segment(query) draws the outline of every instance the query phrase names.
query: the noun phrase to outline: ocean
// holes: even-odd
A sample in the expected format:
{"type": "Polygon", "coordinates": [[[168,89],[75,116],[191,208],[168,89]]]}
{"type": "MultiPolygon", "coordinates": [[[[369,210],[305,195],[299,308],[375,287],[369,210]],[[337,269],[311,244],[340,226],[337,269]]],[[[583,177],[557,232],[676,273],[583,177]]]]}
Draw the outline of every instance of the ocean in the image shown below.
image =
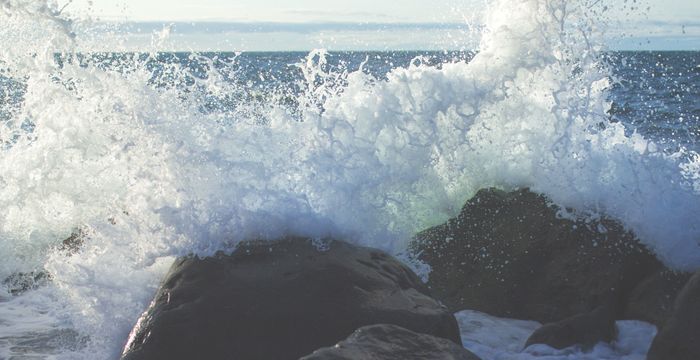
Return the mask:
{"type": "MultiPolygon", "coordinates": [[[[404,259],[412,235],[456,215],[464,203],[482,187],[527,188],[545,194],[563,209],[562,217],[596,217],[604,214],[620,221],[668,266],[680,270],[698,270],[700,259],[700,52],[618,52],[606,50],[589,24],[598,21],[582,8],[565,16],[548,16],[540,1],[531,0],[514,7],[497,0],[484,26],[479,47],[473,51],[329,52],[320,49],[309,52],[99,53],[76,49],[72,23],[50,8],[27,5],[0,13],[2,48],[0,59],[0,225],[0,295],[0,359],[118,359],[132,326],[151,300],[159,282],[176,256],[194,253],[204,256],[232,248],[245,239],[273,239],[289,234],[315,238],[334,237],[383,249],[404,259]]],[[[655,330],[648,324],[621,321],[619,342],[586,351],[538,348],[522,353],[510,343],[533,325],[466,312],[458,318],[493,324],[492,333],[466,332],[465,344],[486,359],[642,359],[655,330]],[[494,334],[517,334],[494,340],[494,334]]],[[[421,275],[430,276],[420,264],[410,263],[421,275]]]]}

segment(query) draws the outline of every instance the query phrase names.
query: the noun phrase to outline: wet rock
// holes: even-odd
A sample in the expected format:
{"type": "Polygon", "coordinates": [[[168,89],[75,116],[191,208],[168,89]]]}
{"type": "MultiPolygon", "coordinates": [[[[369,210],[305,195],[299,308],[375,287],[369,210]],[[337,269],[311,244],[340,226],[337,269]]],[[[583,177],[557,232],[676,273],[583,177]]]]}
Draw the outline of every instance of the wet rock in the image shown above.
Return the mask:
{"type": "Polygon", "coordinates": [[[574,346],[581,346],[585,348],[591,348],[599,342],[612,342],[616,337],[616,326],[614,313],[610,307],[606,306],[602,306],[595,310],[584,314],[580,314],[564,320],[554,323],[546,324],[534,332],[527,340],[525,347],[535,344],[544,344],[556,349],[562,349],[574,346]]]}
{"type": "Polygon", "coordinates": [[[460,214],[446,223],[419,233],[412,246],[414,253],[432,267],[429,284],[434,296],[454,310],[472,309],[503,317],[534,320],[544,323],[551,323],[593,310],[603,305],[612,307],[620,318],[626,297],[641,280],[662,268],[661,263],[618,223],[604,218],[594,221],[575,221],[557,216],[559,209],[551,204],[545,197],[525,189],[511,192],[488,189],[481,191],[465,205],[460,214]]]}
{"type": "Polygon", "coordinates": [[[30,290],[32,290],[45,285],[50,282],[51,278],[47,272],[43,271],[33,271],[31,272],[21,272],[15,273],[6,278],[2,281],[2,285],[6,288],[8,293],[14,296],[20,295],[30,290]]]}
{"type": "Polygon", "coordinates": [[[455,318],[445,307],[429,296],[428,289],[411,270],[384,252],[336,241],[329,242],[326,251],[320,251],[307,239],[290,238],[276,242],[253,242],[241,244],[230,256],[219,253],[214,257],[202,259],[191,257],[180,258],[175,262],[151,305],[134,328],[122,359],[275,359],[297,359],[322,347],[330,346],[344,339],[360,327],[379,323],[399,325],[410,330],[447,339],[460,346],[461,342],[455,318]]]}
{"type": "Polygon", "coordinates": [[[696,360],[700,358],[700,272],[697,272],[688,282],[677,297],[673,313],[663,328],[654,339],[647,358],[649,360],[696,360]]]}
{"type": "Polygon", "coordinates": [[[81,228],[77,228],[72,231],[70,236],[62,241],[61,245],[59,246],[59,250],[64,251],[69,255],[75,254],[81,249],[84,244],[87,237],[87,231],[81,228]]]}
{"type": "Polygon", "coordinates": [[[380,324],[363,327],[354,332],[349,338],[340,342],[334,346],[317,350],[310,355],[304,357],[299,360],[423,360],[427,359],[436,360],[480,360],[477,356],[451,341],[425,334],[420,334],[395,325],[380,324]]]}
{"type": "Polygon", "coordinates": [[[678,294],[689,280],[693,273],[676,272],[668,269],[664,269],[653,274],[646,279],[639,283],[631,293],[625,305],[624,318],[640,320],[654,324],[659,328],[663,328],[667,319],[671,316],[673,309],[675,300],[678,294]]]}
{"type": "MultiPolygon", "coordinates": [[[[18,272],[14,273],[2,280],[1,284],[6,290],[10,294],[14,296],[20,295],[28,291],[44,286],[49,283],[52,279],[51,275],[47,272],[43,270],[34,270],[36,271],[18,272]]],[[[69,256],[75,254],[82,246],[88,234],[83,229],[77,228],[72,231],[70,236],[62,241],[58,248],[59,251],[63,251],[69,256]]]]}

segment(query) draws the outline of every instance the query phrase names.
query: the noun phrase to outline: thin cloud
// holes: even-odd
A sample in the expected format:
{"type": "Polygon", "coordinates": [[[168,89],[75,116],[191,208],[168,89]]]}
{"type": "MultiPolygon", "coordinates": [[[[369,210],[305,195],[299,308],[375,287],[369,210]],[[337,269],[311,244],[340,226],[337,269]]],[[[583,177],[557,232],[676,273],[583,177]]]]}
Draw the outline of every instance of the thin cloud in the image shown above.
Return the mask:
{"type": "Polygon", "coordinates": [[[418,31],[425,30],[457,30],[464,31],[469,29],[468,24],[454,23],[388,23],[372,22],[368,23],[348,22],[304,23],[251,22],[173,22],[169,23],[161,22],[135,22],[118,24],[118,29],[127,33],[150,33],[161,31],[165,26],[169,26],[174,34],[207,33],[218,34],[231,32],[246,33],[274,33],[281,32],[305,34],[327,31],[373,31],[414,30],[418,31]]]}
{"type": "Polygon", "coordinates": [[[283,11],[284,14],[298,16],[310,16],[325,17],[342,17],[365,18],[392,18],[388,14],[382,13],[378,13],[363,11],[348,12],[336,11],[313,10],[309,9],[308,10],[302,9],[295,9],[283,11]]]}

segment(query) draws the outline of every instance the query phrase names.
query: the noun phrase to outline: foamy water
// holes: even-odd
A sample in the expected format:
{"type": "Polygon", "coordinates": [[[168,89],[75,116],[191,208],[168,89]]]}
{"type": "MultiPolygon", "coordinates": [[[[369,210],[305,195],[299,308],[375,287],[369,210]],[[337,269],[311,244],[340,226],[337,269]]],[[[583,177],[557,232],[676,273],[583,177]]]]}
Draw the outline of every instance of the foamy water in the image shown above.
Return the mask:
{"type": "Polygon", "coordinates": [[[494,317],[480,312],[467,310],[455,314],[460,327],[462,340],[465,347],[469,349],[483,360],[532,360],[537,359],[560,360],[645,360],[646,356],[657,330],[653,325],[637,321],[620,321],[616,322],[617,336],[610,344],[600,343],[589,349],[574,347],[558,350],[542,344],[537,344],[524,348],[528,338],[542,325],[533,321],[514,320],[494,317]]]}
{"type": "MultiPolygon", "coordinates": [[[[686,150],[664,154],[653,142],[635,133],[627,135],[623,124],[608,122],[609,71],[600,58],[601,43],[596,14],[604,5],[543,0],[493,1],[486,13],[478,54],[472,60],[430,66],[417,59],[409,68],[395,68],[380,80],[359,69],[345,72],[328,71],[323,50],[312,52],[300,67],[306,79],[293,107],[266,100],[255,103],[236,82],[227,81],[236,73],[221,73],[210,66],[207,77],[197,76],[188,67],[173,65],[163,69],[164,86],[154,86],[153,74],[143,57],[123,57],[119,66],[80,65],[78,61],[56,61],[55,52],[69,58],[79,40],[73,33],[74,24],[40,1],[0,0],[0,38],[4,44],[0,59],[4,74],[26,84],[23,100],[0,131],[4,145],[0,159],[0,279],[18,272],[47,271],[53,280],[44,287],[0,302],[1,338],[17,339],[29,333],[73,328],[79,335],[63,336],[51,350],[40,350],[58,359],[117,359],[129,330],[147,304],[174,257],[193,252],[206,255],[250,238],[274,238],[287,233],[315,237],[335,236],[400,254],[413,233],[456,215],[465,201],[482,187],[530,187],[575,212],[561,216],[596,216],[603,213],[621,220],[668,265],[681,269],[699,269],[700,162],[686,150]],[[79,229],[86,235],[83,247],[75,254],[59,249],[63,240],[79,229]],[[236,103],[222,111],[201,111],[203,102],[228,96],[236,103]]],[[[0,357],[9,357],[11,345],[0,343],[0,357]]],[[[263,99],[278,99],[279,94],[269,94],[263,99]]]]}

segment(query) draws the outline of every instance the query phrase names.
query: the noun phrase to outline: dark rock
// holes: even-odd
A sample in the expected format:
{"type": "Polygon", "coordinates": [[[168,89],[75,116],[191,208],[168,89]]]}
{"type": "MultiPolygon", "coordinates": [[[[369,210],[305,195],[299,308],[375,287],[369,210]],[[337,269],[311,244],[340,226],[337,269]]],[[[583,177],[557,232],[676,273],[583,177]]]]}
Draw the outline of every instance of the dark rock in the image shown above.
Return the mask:
{"type": "Polygon", "coordinates": [[[46,271],[33,271],[31,272],[22,272],[14,273],[2,281],[2,284],[12,296],[16,296],[45,285],[51,281],[51,277],[46,271]]]}
{"type": "Polygon", "coordinates": [[[434,295],[453,310],[472,309],[503,317],[534,320],[544,323],[551,323],[593,310],[603,305],[611,306],[621,314],[625,299],[637,283],[662,267],[661,263],[618,223],[604,218],[597,221],[574,221],[557,216],[558,209],[545,198],[526,189],[508,193],[493,189],[481,190],[475,197],[468,201],[457,218],[418,234],[412,246],[414,253],[432,267],[429,284],[434,295]]]}
{"type": "Polygon", "coordinates": [[[585,348],[590,348],[600,342],[610,342],[616,338],[617,329],[615,322],[615,315],[612,309],[608,306],[602,306],[595,310],[584,314],[577,315],[559,322],[547,324],[535,331],[527,340],[525,347],[535,344],[544,344],[557,349],[562,349],[578,345],[582,346],[585,348]]]}
{"type": "Polygon", "coordinates": [[[647,360],[695,360],[700,359],[700,272],[697,272],[688,282],[677,297],[674,310],[671,316],[667,321],[664,327],[658,334],[654,340],[650,349],[647,360]]]}
{"type": "Polygon", "coordinates": [[[88,234],[85,229],[79,228],[75,228],[72,232],[70,236],[62,241],[62,243],[59,247],[59,250],[64,251],[69,255],[75,254],[81,249],[84,244],[88,234]]]}
{"type": "MultiPolygon", "coordinates": [[[[2,284],[7,290],[7,292],[14,296],[20,295],[26,292],[48,284],[51,280],[51,275],[47,272],[43,270],[35,270],[37,271],[19,272],[14,273],[2,280],[2,284]]],[[[61,245],[58,246],[58,250],[65,251],[68,256],[72,255],[79,251],[80,247],[84,244],[87,234],[83,229],[77,228],[72,231],[70,236],[62,241],[61,245]]]]}
{"type": "Polygon", "coordinates": [[[671,315],[674,307],[674,302],[678,294],[691,277],[692,273],[675,272],[667,269],[663,269],[644,280],[634,289],[627,300],[624,315],[624,319],[632,319],[645,321],[656,325],[659,329],[663,328],[666,321],[671,315]]]}
{"type": "Polygon", "coordinates": [[[322,347],[330,346],[345,338],[360,327],[380,323],[395,324],[414,331],[434,335],[461,344],[456,319],[446,308],[429,296],[427,288],[411,270],[384,252],[336,241],[331,242],[326,251],[318,251],[309,240],[296,238],[273,242],[254,242],[241,244],[230,256],[222,254],[203,259],[188,257],[176,260],[151,305],[138,322],[125,349],[123,359],[274,359],[296,359],[322,347]]]}
{"type": "Polygon", "coordinates": [[[332,347],[320,349],[311,354],[299,360],[423,360],[427,359],[434,360],[480,360],[477,356],[451,341],[425,334],[420,334],[395,325],[380,324],[363,327],[354,332],[349,338],[332,347]]]}

